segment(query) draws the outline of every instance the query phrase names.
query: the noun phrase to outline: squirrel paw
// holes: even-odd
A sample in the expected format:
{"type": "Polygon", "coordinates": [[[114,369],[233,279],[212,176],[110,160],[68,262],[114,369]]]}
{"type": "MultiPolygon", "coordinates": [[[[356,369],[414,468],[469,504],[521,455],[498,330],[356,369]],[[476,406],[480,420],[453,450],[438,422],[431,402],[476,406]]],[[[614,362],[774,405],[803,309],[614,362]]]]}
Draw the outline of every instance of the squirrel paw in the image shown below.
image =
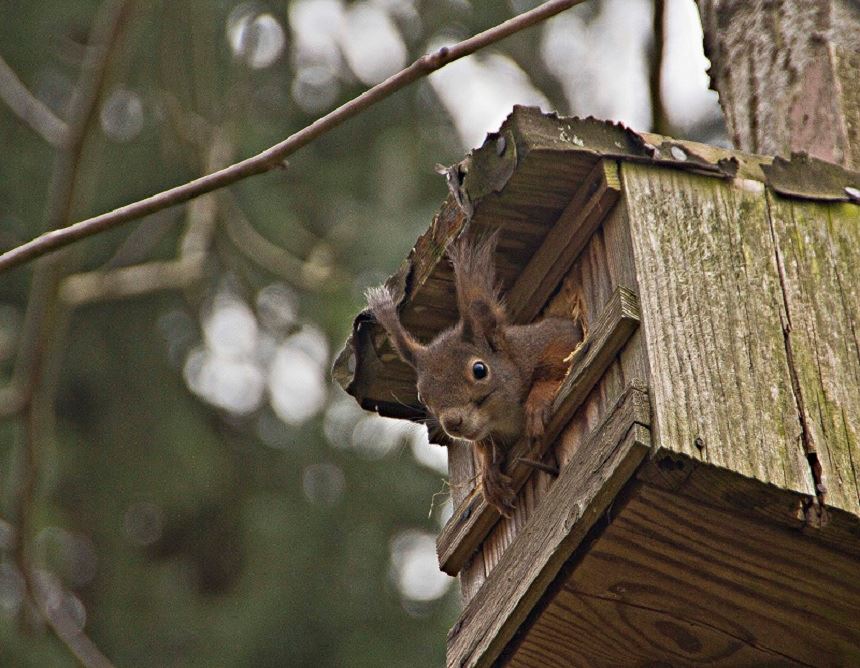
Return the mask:
{"type": "Polygon", "coordinates": [[[552,413],[552,407],[551,403],[544,403],[540,402],[527,407],[525,421],[525,434],[530,442],[536,442],[541,440],[544,435],[552,413]]]}
{"type": "Polygon", "coordinates": [[[501,515],[505,517],[510,517],[515,507],[516,495],[511,485],[512,479],[498,470],[491,470],[484,473],[482,479],[483,495],[488,504],[496,508],[501,515]]]}

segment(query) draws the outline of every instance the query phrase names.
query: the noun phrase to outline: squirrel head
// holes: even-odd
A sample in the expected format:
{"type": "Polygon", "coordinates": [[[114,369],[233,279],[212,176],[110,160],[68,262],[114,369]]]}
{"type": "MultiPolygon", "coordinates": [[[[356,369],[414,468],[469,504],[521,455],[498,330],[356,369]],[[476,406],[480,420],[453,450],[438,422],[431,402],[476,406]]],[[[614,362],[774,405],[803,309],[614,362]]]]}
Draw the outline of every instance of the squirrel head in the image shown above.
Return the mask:
{"type": "Polygon", "coordinates": [[[416,370],[418,397],[439,421],[446,433],[453,438],[474,441],[488,439],[507,441],[515,439],[522,432],[523,416],[522,404],[527,384],[510,351],[506,334],[509,319],[496,287],[493,261],[496,239],[494,235],[479,242],[458,241],[449,252],[454,271],[460,319],[455,326],[444,331],[426,346],[419,343],[401,324],[393,296],[386,287],[368,289],[367,297],[370,310],[387,332],[398,355],[416,370]]]}

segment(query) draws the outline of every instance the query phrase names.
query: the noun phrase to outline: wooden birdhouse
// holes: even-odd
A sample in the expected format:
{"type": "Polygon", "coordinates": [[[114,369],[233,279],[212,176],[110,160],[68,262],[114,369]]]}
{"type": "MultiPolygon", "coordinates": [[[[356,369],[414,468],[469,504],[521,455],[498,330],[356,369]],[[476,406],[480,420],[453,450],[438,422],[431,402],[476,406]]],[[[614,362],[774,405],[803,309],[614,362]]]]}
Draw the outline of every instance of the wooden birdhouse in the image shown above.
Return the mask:
{"type": "MultiPolygon", "coordinates": [[[[389,284],[398,296],[404,326],[425,342],[458,319],[447,246],[460,235],[499,230],[496,265],[511,314],[519,323],[578,308],[588,332],[556,397],[548,433],[536,453],[516,444],[508,471],[519,492],[514,516],[503,519],[474,486],[475,461],[468,445],[447,444],[454,514],[437,539],[440,568],[460,579],[464,611],[448,635],[447,666],[669,665],[704,662],[725,665],[860,665],[860,204],[860,175],[801,155],[786,161],[639,133],[608,122],[562,118],[517,107],[498,132],[447,173],[450,195],[389,284]],[[527,453],[542,466],[526,465],[517,458],[527,453]]],[[[403,419],[424,418],[411,368],[399,361],[381,328],[363,312],[335,366],[335,378],[365,408],[403,419]]]]}

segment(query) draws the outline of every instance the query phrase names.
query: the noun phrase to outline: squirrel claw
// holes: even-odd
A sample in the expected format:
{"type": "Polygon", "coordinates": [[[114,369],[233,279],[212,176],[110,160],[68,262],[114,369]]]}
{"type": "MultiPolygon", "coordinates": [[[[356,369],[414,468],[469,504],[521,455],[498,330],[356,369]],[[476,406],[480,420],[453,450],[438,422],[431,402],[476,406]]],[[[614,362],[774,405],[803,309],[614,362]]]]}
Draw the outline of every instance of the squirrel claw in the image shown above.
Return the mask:
{"type": "Polygon", "coordinates": [[[484,472],[482,479],[483,494],[486,501],[497,510],[503,517],[511,517],[512,513],[515,508],[516,495],[512,487],[512,478],[504,474],[498,469],[491,469],[484,472]]]}
{"type": "Polygon", "coordinates": [[[530,407],[526,414],[525,434],[529,441],[534,443],[541,440],[544,435],[551,416],[551,404],[544,404],[530,407]]]}

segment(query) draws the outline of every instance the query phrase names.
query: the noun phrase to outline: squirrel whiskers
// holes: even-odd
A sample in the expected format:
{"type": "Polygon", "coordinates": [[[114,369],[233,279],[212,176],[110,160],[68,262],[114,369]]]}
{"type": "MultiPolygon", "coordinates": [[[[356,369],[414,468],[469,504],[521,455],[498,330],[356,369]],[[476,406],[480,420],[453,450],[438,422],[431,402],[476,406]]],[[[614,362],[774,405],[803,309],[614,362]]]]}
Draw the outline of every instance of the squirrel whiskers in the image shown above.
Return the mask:
{"type": "Polygon", "coordinates": [[[425,345],[416,340],[402,325],[393,296],[385,287],[371,288],[366,294],[370,311],[386,331],[398,355],[416,370],[418,397],[451,438],[472,441],[479,457],[482,486],[485,499],[505,516],[510,516],[516,495],[504,470],[509,447],[524,435],[534,442],[541,438],[549,419],[554,395],[567,370],[565,359],[584,337],[579,323],[566,318],[552,317],[526,325],[511,325],[495,276],[494,259],[497,239],[495,235],[479,241],[460,239],[448,252],[454,272],[460,321],[425,345]]]}

